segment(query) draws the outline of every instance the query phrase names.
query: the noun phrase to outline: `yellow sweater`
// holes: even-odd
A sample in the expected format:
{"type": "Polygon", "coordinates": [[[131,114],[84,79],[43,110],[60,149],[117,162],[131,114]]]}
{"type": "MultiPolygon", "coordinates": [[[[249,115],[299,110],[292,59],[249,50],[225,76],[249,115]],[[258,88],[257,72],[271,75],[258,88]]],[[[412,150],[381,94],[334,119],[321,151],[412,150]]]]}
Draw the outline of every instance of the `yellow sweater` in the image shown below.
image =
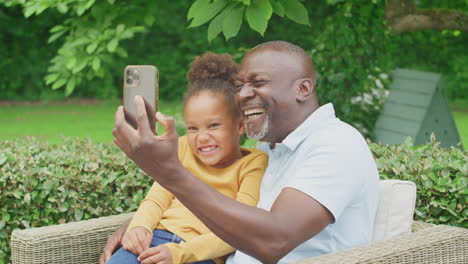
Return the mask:
{"type": "MultiPolygon", "coordinates": [[[[167,230],[181,237],[186,242],[165,244],[171,251],[173,264],[187,263],[213,259],[217,263],[224,263],[226,255],[234,251],[234,249],[215,235],[171,193],[155,182],[146,196],[141,203],[127,230],[137,226],[145,227],[152,233],[154,229],[167,230]]],[[[219,169],[207,166],[200,162],[191,152],[188,145],[186,136],[179,137],[179,158],[184,167],[195,176],[226,196],[254,207],[258,203],[260,185],[268,159],[266,154],[256,149],[241,148],[243,153],[249,153],[226,168],[219,169]]]]}

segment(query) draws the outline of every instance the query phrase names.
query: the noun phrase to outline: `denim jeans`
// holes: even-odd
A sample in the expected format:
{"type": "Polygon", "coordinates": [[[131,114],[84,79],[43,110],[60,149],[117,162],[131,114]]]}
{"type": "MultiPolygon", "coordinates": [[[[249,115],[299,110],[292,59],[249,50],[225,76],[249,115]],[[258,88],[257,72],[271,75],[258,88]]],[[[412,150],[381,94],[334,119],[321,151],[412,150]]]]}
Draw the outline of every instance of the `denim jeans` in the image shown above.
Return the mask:
{"type": "MultiPolygon", "coordinates": [[[[153,238],[151,242],[150,247],[154,247],[163,244],[171,242],[174,243],[179,243],[184,240],[177,235],[170,232],[163,230],[157,229],[153,231],[153,238]]],[[[138,256],[128,251],[123,248],[121,248],[115,252],[106,264],[138,264],[140,263],[137,259],[138,256]]],[[[215,264],[215,262],[211,260],[207,260],[205,261],[195,262],[192,264],[215,264]]],[[[209,244],[205,246],[210,246],[209,244]]]]}

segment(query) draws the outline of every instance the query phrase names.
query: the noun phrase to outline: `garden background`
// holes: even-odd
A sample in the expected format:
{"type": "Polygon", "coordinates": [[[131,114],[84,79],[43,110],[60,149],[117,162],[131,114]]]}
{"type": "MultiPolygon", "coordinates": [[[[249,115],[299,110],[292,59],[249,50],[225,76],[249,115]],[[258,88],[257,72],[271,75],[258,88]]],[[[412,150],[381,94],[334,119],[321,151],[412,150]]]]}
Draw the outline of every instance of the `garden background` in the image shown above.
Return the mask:
{"type": "MultiPolygon", "coordinates": [[[[176,117],[179,134],[184,134],[181,103],[186,87],[185,75],[192,60],[206,51],[232,54],[238,63],[249,48],[269,40],[285,40],[300,45],[312,56],[319,77],[318,92],[322,104],[332,102],[339,118],[357,127],[371,142],[374,136],[372,130],[387,94],[393,69],[404,68],[442,73],[445,83],[445,89],[464,147],[468,147],[468,1],[404,0],[397,1],[371,0],[324,0],[318,1],[274,0],[122,1],[66,0],[60,1],[38,0],[0,0],[0,149],[0,262],[9,262],[9,235],[13,229],[47,225],[85,219],[135,210],[150,181],[111,143],[114,112],[121,102],[123,69],[126,65],[148,64],[158,66],[160,73],[160,110],[176,117]],[[410,13],[439,14],[439,23],[432,28],[401,28],[398,19],[410,13]],[[448,14],[455,16],[456,23],[450,23],[448,14]]],[[[412,146],[411,141],[392,147],[371,143],[382,178],[410,179],[418,184],[418,202],[415,219],[467,227],[467,186],[468,164],[467,151],[461,147],[445,149],[439,147],[436,139],[423,146],[412,146]]],[[[256,142],[246,141],[246,145],[253,146],[256,142]]]]}

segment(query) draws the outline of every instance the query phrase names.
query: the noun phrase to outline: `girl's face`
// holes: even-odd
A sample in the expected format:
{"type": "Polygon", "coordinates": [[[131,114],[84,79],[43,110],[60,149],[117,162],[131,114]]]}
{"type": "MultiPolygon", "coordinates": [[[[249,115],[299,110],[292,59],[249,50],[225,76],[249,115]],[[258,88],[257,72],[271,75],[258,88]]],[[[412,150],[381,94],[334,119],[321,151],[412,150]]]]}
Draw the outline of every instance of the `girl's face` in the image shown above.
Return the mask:
{"type": "Polygon", "coordinates": [[[242,156],[239,144],[239,137],[244,132],[243,123],[240,117],[236,117],[228,105],[226,96],[206,91],[201,91],[200,93],[189,98],[185,105],[184,113],[189,147],[194,155],[204,164],[216,168],[223,168],[232,164],[242,156]]]}

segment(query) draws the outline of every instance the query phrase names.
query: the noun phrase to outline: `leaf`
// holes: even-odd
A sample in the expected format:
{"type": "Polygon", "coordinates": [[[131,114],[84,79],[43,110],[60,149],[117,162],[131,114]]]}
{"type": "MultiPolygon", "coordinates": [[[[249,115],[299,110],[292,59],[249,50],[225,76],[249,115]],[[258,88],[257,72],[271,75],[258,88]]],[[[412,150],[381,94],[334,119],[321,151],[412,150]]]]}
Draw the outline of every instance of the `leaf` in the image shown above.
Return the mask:
{"type": "Polygon", "coordinates": [[[224,0],[217,0],[219,1],[208,4],[204,10],[201,10],[197,13],[195,13],[194,17],[191,24],[190,24],[188,28],[191,28],[199,26],[204,24],[211,20],[214,16],[218,14],[226,5],[226,1],[224,0]]]}
{"type": "Polygon", "coordinates": [[[96,49],[98,45],[98,43],[96,42],[95,42],[91,43],[91,44],[87,46],[86,50],[88,54],[89,54],[93,53],[96,49]]]}
{"type": "Polygon", "coordinates": [[[76,10],[76,14],[79,16],[84,15],[82,14],[86,11],[86,7],[83,5],[81,5],[77,7],[76,10]]]}
{"type": "Polygon", "coordinates": [[[187,15],[187,19],[195,18],[196,14],[200,13],[200,10],[206,9],[208,5],[210,1],[211,0],[196,0],[191,6],[189,10],[187,15]]]}
{"type": "Polygon", "coordinates": [[[52,73],[54,74],[50,74],[45,77],[46,85],[48,85],[54,82],[58,79],[59,75],[58,73],[52,73]]]}
{"type": "Polygon", "coordinates": [[[144,21],[146,25],[151,26],[153,25],[156,19],[155,19],[154,15],[150,14],[147,14],[144,19],[144,21]]]}
{"type": "Polygon", "coordinates": [[[284,17],[284,8],[281,3],[275,0],[270,0],[271,6],[272,4],[273,12],[276,14],[281,17],[284,17]]]}
{"type": "Polygon", "coordinates": [[[120,57],[127,58],[128,56],[128,54],[126,50],[121,47],[117,47],[116,52],[120,57]]]}
{"type": "Polygon", "coordinates": [[[113,39],[109,42],[107,46],[107,50],[112,53],[115,52],[116,49],[118,44],[118,39],[115,38],[113,39]]]}
{"type": "Polygon", "coordinates": [[[24,14],[25,18],[29,18],[30,16],[36,12],[36,6],[34,5],[32,6],[28,6],[24,8],[24,14]]]}
{"type": "Polygon", "coordinates": [[[228,40],[232,37],[236,36],[238,33],[242,24],[242,20],[245,9],[245,6],[238,5],[234,5],[232,9],[229,12],[223,22],[223,33],[226,39],[227,40],[228,40]]]}
{"type": "Polygon", "coordinates": [[[63,86],[64,86],[67,81],[68,80],[61,78],[63,79],[60,79],[53,84],[52,89],[53,90],[55,90],[63,86]]]}
{"type": "Polygon", "coordinates": [[[48,40],[48,43],[51,43],[56,40],[63,35],[66,31],[60,31],[56,33],[51,35],[48,40]]]}
{"type": "Polygon", "coordinates": [[[95,0],[88,0],[88,1],[85,6],[86,9],[88,9],[94,4],[95,0]]]}
{"type": "Polygon", "coordinates": [[[65,29],[67,29],[62,25],[58,25],[56,26],[55,26],[48,31],[51,33],[53,33],[64,30],[65,29]]]}
{"type": "Polygon", "coordinates": [[[27,204],[30,204],[31,198],[31,197],[30,193],[27,193],[24,198],[24,202],[27,204]]]}
{"type": "Polygon", "coordinates": [[[92,69],[96,72],[98,71],[101,65],[101,59],[100,61],[99,57],[95,57],[92,62],[92,69]]]}
{"type": "Polygon", "coordinates": [[[83,210],[81,209],[75,209],[74,211],[74,215],[75,221],[80,221],[82,218],[83,214],[83,210]]]}
{"type": "Polygon", "coordinates": [[[65,95],[68,96],[72,93],[75,87],[76,83],[76,82],[75,78],[71,78],[68,82],[65,89],[65,95]]]}
{"type": "Polygon", "coordinates": [[[223,21],[228,13],[230,9],[228,9],[228,8],[224,10],[211,21],[209,26],[208,29],[208,41],[210,42],[217,37],[218,34],[222,32],[223,28],[223,21]]]}
{"type": "Polygon", "coordinates": [[[246,15],[247,21],[251,28],[258,32],[263,36],[266,29],[268,25],[268,22],[271,17],[273,10],[272,6],[268,0],[253,0],[252,4],[246,8],[246,15]]]}
{"type": "Polygon", "coordinates": [[[309,20],[308,13],[305,7],[297,0],[280,0],[282,5],[284,8],[286,16],[295,22],[300,24],[309,25],[309,20]]]}
{"type": "Polygon", "coordinates": [[[68,9],[68,7],[65,3],[61,2],[57,4],[57,10],[62,14],[63,14],[67,13],[68,9]]]}
{"type": "Polygon", "coordinates": [[[125,25],[123,24],[119,24],[116,28],[116,32],[118,33],[122,33],[125,29],[125,25]]]}
{"type": "Polygon", "coordinates": [[[80,59],[80,60],[76,66],[72,69],[72,74],[75,74],[81,71],[87,66],[88,62],[88,60],[86,59],[80,59]]]}
{"type": "Polygon", "coordinates": [[[6,163],[7,159],[7,157],[3,154],[5,153],[0,153],[0,166],[1,166],[6,163]]]}
{"type": "Polygon", "coordinates": [[[69,58],[66,64],[66,68],[68,69],[72,69],[76,64],[77,60],[76,57],[72,57],[70,58],[69,58]]]}

